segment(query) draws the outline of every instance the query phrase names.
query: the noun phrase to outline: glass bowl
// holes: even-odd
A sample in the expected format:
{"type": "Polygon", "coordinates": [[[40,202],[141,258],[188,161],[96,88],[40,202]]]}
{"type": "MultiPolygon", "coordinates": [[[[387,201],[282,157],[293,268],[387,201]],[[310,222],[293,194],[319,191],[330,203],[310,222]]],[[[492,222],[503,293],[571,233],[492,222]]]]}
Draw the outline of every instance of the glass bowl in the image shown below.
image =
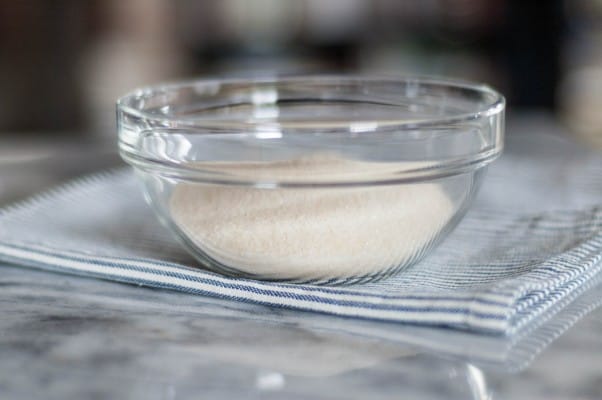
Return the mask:
{"type": "Polygon", "coordinates": [[[121,98],[117,104],[120,154],[135,170],[143,183],[145,197],[160,220],[205,268],[232,276],[277,281],[331,284],[347,284],[371,281],[394,274],[422,259],[455,227],[472,201],[489,163],[502,152],[505,98],[487,86],[462,82],[423,78],[391,78],[356,76],[314,76],[259,79],[201,80],[140,89],[121,98]]]}

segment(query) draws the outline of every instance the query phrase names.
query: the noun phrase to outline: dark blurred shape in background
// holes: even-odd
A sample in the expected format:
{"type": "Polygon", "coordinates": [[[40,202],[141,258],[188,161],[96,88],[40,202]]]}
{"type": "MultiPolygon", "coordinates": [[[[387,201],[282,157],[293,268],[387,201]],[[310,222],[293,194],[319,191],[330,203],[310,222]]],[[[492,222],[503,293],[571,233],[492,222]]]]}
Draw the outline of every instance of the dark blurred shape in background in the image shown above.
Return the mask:
{"type": "Polygon", "coordinates": [[[0,0],[0,133],[51,132],[114,136],[114,99],[132,88],[151,83],[211,75],[262,75],[276,73],[361,72],[368,73],[442,75],[489,82],[508,96],[510,109],[529,108],[544,109],[561,113],[576,131],[585,135],[602,137],[602,0],[431,0],[419,1],[375,0],[102,0],[0,0]]]}

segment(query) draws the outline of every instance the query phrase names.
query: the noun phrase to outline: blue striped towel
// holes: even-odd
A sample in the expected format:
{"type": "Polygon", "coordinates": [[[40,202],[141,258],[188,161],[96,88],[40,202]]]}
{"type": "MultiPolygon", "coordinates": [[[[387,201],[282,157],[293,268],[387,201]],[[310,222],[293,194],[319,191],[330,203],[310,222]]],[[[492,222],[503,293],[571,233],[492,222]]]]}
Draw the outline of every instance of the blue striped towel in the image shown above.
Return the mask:
{"type": "Polygon", "coordinates": [[[170,289],[246,302],[355,318],[423,325],[432,325],[497,334],[513,334],[561,302],[594,278],[601,268],[602,248],[602,156],[551,136],[538,139],[518,137],[510,141],[508,153],[492,166],[477,202],[453,234],[428,258],[394,277],[375,283],[344,287],[331,287],[263,282],[225,277],[194,267],[195,263],[158,223],[144,202],[133,174],[128,170],[118,170],[80,179],[0,211],[0,260],[19,265],[152,287],[170,289]],[[532,151],[525,151],[528,142],[532,144],[532,151]]]}

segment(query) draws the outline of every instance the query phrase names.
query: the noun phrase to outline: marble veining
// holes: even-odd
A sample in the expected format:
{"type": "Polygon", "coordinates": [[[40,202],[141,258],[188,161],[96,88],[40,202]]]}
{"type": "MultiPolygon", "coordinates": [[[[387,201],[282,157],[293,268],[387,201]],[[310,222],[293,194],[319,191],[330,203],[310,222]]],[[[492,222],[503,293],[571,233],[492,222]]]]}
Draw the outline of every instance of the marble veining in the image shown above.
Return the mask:
{"type": "MultiPolygon", "coordinates": [[[[472,399],[486,394],[494,399],[548,399],[563,398],[602,399],[602,352],[602,309],[596,309],[565,332],[518,372],[510,372],[503,357],[512,347],[511,341],[467,336],[441,331],[307,315],[301,313],[207,298],[1,265],[0,288],[0,399],[127,398],[161,399],[232,398],[280,398],[357,399],[361,398],[472,399]],[[500,357],[482,365],[475,361],[482,349],[500,357]]],[[[602,287],[596,287],[575,302],[575,307],[585,307],[602,299],[602,287]]]]}

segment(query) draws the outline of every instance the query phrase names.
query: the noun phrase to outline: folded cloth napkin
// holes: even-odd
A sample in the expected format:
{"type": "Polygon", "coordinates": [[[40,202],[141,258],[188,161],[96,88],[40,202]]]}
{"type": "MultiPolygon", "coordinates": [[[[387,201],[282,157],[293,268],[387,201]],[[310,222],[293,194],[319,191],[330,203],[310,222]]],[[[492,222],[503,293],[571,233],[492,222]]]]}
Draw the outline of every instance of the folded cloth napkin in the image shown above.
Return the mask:
{"type": "Polygon", "coordinates": [[[424,325],[433,325],[497,334],[512,334],[566,299],[594,278],[601,268],[602,248],[602,157],[560,138],[548,135],[529,135],[509,140],[509,152],[493,165],[477,202],[456,230],[435,252],[420,263],[391,278],[374,283],[343,287],[324,287],[309,285],[274,283],[224,277],[201,269],[158,223],[143,199],[133,174],[128,170],[118,170],[80,179],[0,211],[0,260],[20,265],[208,296],[348,317],[424,325]]]}

